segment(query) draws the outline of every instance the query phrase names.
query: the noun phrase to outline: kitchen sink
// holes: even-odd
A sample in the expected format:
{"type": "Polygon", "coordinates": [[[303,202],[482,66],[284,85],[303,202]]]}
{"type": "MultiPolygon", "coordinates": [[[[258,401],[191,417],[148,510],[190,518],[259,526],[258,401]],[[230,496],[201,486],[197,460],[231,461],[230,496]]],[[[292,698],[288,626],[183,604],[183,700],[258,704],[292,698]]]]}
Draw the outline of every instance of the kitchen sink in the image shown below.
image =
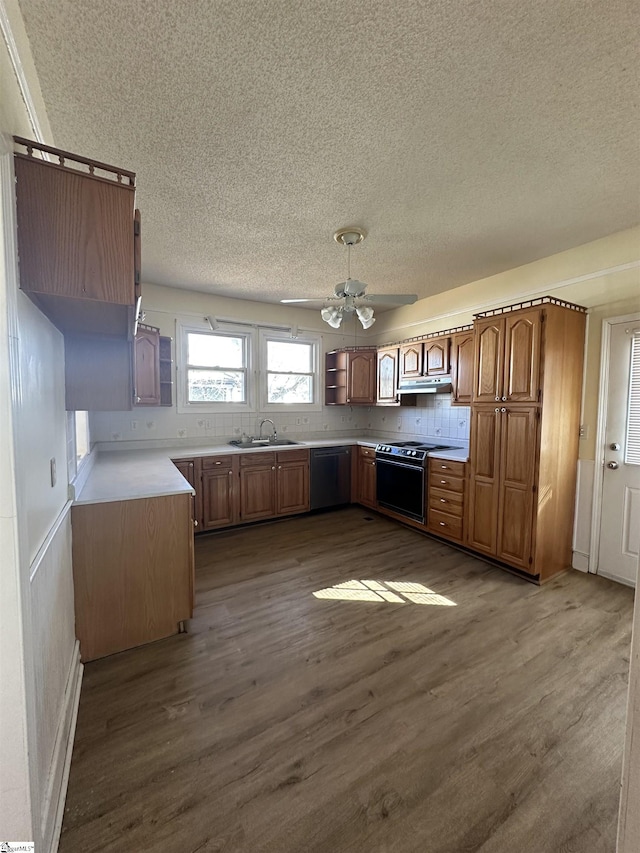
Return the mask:
{"type": "Polygon", "coordinates": [[[257,439],[249,441],[232,440],[227,443],[238,448],[247,449],[265,447],[279,447],[299,444],[300,442],[288,439],[279,439],[275,440],[265,439],[257,439]]]}

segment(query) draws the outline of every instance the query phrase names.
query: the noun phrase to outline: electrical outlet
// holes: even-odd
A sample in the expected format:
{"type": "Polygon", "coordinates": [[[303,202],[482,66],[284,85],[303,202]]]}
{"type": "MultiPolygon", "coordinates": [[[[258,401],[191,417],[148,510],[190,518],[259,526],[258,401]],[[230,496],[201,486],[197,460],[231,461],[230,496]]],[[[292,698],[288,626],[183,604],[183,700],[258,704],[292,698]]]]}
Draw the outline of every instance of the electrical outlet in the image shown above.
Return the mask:
{"type": "Polygon", "coordinates": [[[207,429],[211,429],[212,427],[212,423],[211,419],[206,419],[205,424],[205,428],[207,429]]]}
{"type": "Polygon", "coordinates": [[[136,420],[132,420],[130,423],[130,427],[132,431],[136,431],[138,428],[138,421],[136,420]]]}
{"type": "Polygon", "coordinates": [[[589,432],[587,424],[581,424],[579,430],[579,438],[584,439],[588,438],[588,432],[589,432]]]}
{"type": "Polygon", "coordinates": [[[50,462],[50,473],[51,487],[55,487],[57,480],[56,459],[51,457],[50,462]]]}
{"type": "Polygon", "coordinates": [[[302,418],[298,417],[296,419],[296,425],[298,425],[298,427],[301,423],[301,419],[302,418]]]}

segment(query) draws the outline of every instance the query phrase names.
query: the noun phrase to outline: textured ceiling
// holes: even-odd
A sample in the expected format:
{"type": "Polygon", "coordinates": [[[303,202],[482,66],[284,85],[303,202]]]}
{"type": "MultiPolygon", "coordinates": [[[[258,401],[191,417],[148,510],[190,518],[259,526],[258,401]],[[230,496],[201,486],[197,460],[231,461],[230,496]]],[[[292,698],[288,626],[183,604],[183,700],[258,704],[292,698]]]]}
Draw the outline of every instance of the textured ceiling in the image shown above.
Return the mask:
{"type": "Polygon", "coordinates": [[[327,295],[346,274],[345,250],[331,240],[334,230],[353,223],[367,229],[367,241],[353,250],[352,274],[368,283],[370,292],[414,292],[424,297],[632,226],[640,220],[638,151],[640,82],[637,35],[640,25],[638,0],[446,0],[126,0],[19,0],[57,146],[138,172],[138,203],[143,215],[143,280],[257,300],[327,295]]]}

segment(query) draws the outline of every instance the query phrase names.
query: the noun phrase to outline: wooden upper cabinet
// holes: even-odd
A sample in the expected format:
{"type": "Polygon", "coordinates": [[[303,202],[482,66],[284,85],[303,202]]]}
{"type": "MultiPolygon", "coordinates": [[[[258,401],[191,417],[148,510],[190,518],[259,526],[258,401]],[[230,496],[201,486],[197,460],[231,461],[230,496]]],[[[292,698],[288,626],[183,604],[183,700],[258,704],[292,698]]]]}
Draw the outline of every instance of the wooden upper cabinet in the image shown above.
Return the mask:
{"type": "Polygon", "coordinates": [[[542,314],[541,309],[533,309],[505,315],[505,349],[503,389],[502,396],[509,402],[538,402],[539,398],[540,359],[542,314]]]}
{"type": "Polygon", "coordinates": [[[347,385],[346,404],[365,404],[373,405],[376,401],[376,368],[377,356],[375,348],[368,350],[361,350],[347,351],[347,385]]]}
{"type": "Polygon", "coordinates": [[[19,256],[20,286],[62,332],[131,337],[137,293],[136,282],[136,257],[139,263],[139,244],[134,235],[135,174],[46,146],[16,137],[14,141],[28,153],[15,153],[18,246],[19,256]],[[52,162],[33,156],[35,152],[44,152],[54,158],[52,162]]]}
{"type": "Polygon", "coordinates": [[[423,346],[423,371],[424,375],[433,376],[448,375],[450,368],[449,355],[450,341],[450,337],[444,337],[425,340],[423,346]]]}
{"type": "Polygon", "coordinates": [[[160,340],[159,329],[147,326],[139,326],[134,342],[134,373],[135,383],[134,404],[142,406],[155,406],[160,405],[160,340]]]}
{"type": "Polygon", "coordinates": [[[474,348],[474,340],[473,329],[453,335],[451,341],[451,372],[453,389],[452,396],[452,405],[467,405],[471,403],[473,388],[474,348]]]}
{"type": "Polygon", "coordinates": [[[542,309],[527,309],[494,317],[478,319],[474,324],[476,341],[475,356],[473,402],[539,402],[539,392],[542,309]]]}
{"type": "Polygon", "coordinates": [[[379,349],[377,355],[377,404],[395,404],[399,403],[397,386],[398,378],[399,350],[397,346],[379,349]]]}
{"type": "Polygon", "coordinates": [[[416,378],[422,376],[423,366],[423,345],[421,341],[404,344],[400,346],[400,364],[399,368],[401,378],[416,378]]]}
{"type": "Polygon", "coordinates": [[[473,402],[492,402],[499,401],[502,394],[503,362],[504,356],[504,317],[500,316],[478,320],[474,323],[475,341],[474,375],[473,402]]]}
{"type": "Polygon", "coordinates": [[[445,336],[410,342],[400,346],[400,358],[399,371],[401,379],[418,378],[422,376],[447,376],[450,369],[450,338],[445,336]]]}

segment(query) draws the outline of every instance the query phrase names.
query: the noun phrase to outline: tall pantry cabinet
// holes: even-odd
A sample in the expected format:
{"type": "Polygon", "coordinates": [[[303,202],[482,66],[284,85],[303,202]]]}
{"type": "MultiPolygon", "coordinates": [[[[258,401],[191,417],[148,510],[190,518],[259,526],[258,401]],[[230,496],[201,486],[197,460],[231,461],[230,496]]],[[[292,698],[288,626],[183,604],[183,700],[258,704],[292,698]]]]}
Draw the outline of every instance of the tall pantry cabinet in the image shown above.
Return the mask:
{"type": "Polygon", "coordinates": [[[582,307],[548,297],[478,315],[474,324],[475,340],[474,377],[471,412],[468,546],[543,581],[571,566],[571,558],[586,312],[582,307]]]}

